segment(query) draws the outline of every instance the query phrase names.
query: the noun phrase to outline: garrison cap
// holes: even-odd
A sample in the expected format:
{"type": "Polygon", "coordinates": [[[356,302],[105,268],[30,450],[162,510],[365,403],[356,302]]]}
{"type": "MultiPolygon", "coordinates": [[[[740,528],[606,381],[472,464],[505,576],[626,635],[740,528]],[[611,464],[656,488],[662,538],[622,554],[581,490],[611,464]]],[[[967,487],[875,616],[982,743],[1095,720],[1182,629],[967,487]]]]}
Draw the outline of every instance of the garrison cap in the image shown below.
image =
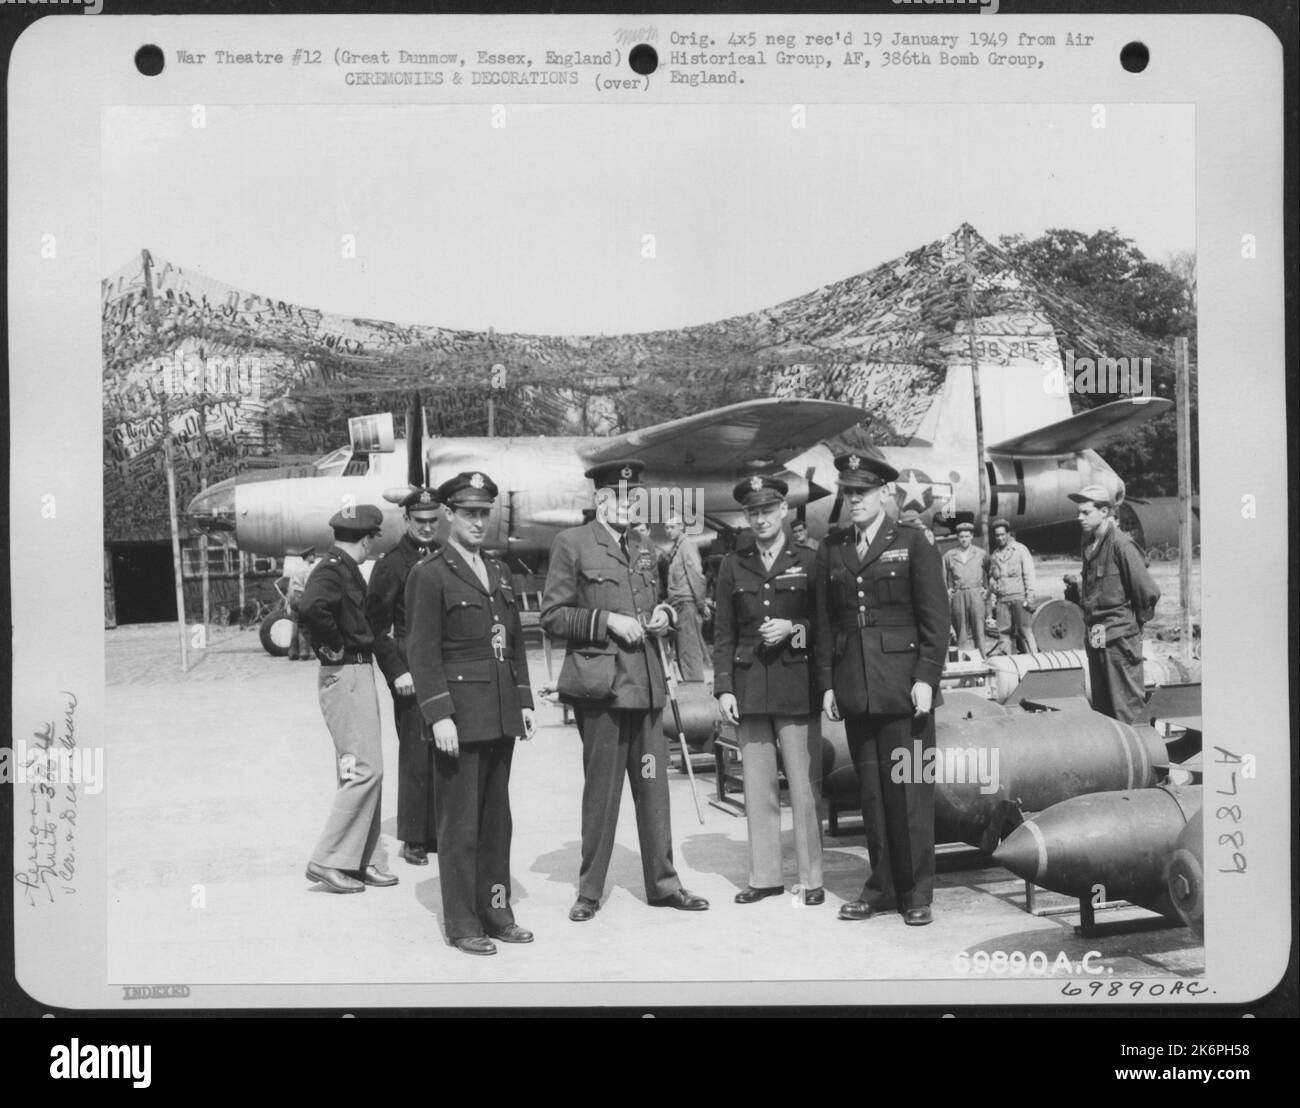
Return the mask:
{"type": "Polygon", "coordinates": [[[746,509],[760,507],[778,503],[789,493],[787,483],[775,477],[755,475],[738,482],[733,490],[733,498],[746,509]]]}
{"type": "Polygon", "coordinates": [[[336,537],[348,541],[354,541],[366,535],[377,534],[381,531],[383,523],[383,513],[379,508],[369,504],[362,504],[350,509],[341,510],[331,517],[328,524],[332,529],[336,537]]]}
{"type": "Polygon", "coordinates": [[[607,487],[637,487],[643,485],[642,474],[645,468],[645,463],[639,459],[631,458],[600,463],[586,470],[584,476],[593,481],[597,490],[607,487]]]}
{"type": "Polygon", "coordinates": [[[846,452],[835,457],[834,464],[839,474],[838,483],[842,487],[871,489],[898,479],[899,472],[884,461],[860,452],[846,452]]]}
{"type": "Polygon", "coordinates": [[[485,474],[478,471],[467,471],[459,474],[440,485],[436,491],[436,498],[448,506],[490,506],[498,495],[498,486],[485,474]]]}
{"type": "Polygon", "coordinates": [[[958,534],[968,532],[973,534],[974,530],[974,526],[971,522],[963,521],[956,525],[955,530],[958,534]]]}
{"type": "Polygon", "coordinates": [[[1113,501],[1110,494],[1102,485],[1093,484],[1084,487],[1080,492],[1069,494],[1069,499],[1077,503],[1084,503],[1091,502],[1099,506],[1113,506],[1113,501]]]}
{"type": "Polygon", "coordinates": [[[430,487],[421,486],[412,489],[405,497],[398,501],[399,506],[407,511],[424,509],[431,510],[438,508],[440,504],[438,492],[430,487]]]}

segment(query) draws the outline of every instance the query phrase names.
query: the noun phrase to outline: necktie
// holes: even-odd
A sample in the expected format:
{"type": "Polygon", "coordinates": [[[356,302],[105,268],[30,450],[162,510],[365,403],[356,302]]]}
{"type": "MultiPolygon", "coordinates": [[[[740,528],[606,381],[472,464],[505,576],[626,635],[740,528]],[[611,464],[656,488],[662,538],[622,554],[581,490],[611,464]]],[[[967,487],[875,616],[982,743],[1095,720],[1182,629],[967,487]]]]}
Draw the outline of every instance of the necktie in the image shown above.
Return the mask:
{"type": "Polygon", "coordinates": [[[630,562],[630,557],[627,536],[626,532],[619,534],[619,548],[624,558],[630,562]]]}
{"type": "Polygon", "coordinates": [[[772,565],[774,555],[772,549],[770,548],[761,551],[761,555],[764,566],[766,570],[770,570],[772,565]]]}
{"type": "Polygon", "coordinates": [[[868,549],[867,530],[864,528],[858,530],[858,535],[857,550],[859,557],[864,557],[868,549]]]}

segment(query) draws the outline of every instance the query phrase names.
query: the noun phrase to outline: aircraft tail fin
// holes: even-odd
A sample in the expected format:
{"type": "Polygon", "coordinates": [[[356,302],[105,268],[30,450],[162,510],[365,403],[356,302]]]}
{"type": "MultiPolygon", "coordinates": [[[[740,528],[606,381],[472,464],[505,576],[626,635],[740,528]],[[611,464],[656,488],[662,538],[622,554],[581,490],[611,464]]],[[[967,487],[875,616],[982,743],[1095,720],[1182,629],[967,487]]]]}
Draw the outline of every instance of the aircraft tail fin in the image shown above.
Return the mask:
{"type": "Polygon", "coordinates": [[[1100,446],[1139,424],[1171,409],[1173,401],[1156,397],[1129,397],[1083,412],[1061,421],[1029,431],[986,447],[988,453],[1048,456],[1071,453],[1100,446]]]}

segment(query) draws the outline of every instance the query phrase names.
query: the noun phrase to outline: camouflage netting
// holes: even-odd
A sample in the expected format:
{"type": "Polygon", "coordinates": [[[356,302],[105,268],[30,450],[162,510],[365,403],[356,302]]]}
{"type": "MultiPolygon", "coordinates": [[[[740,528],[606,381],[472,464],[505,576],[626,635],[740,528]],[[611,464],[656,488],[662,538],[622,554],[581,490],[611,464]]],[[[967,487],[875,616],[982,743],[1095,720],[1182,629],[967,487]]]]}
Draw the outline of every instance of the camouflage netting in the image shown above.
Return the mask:
{"type": "Polygon", "coordinates": [[[401,422],[413,390],[420,389],[433,435],[486,435],[490,397],[496,435],[611,435],[757,396],[812,396],[851,402],[863,408],[872,439],[881,446],[908,441],[928,412],[952,365],[968,365],[968,319],[978,335],[993,327],[1002,338],[1020,326],[1026,336],[1055,333],[1061,345],[1085,351],[1148,346],[1149,340],[1019,276],[1003,254],[965,224],[952,235],[871,270],[762,311],[686,329],[608,336],[554,336],[482,333],[330,315],[244,291],[149,256],[147,252],[102,283],[106,540],[159,539],[168,535],[166,486],[160,447],[164,419],[174,434],[179,505],[183,507],[203,485],[252,469],[308,459],[347,442],[347,417],[390,409],[401,422]]]}

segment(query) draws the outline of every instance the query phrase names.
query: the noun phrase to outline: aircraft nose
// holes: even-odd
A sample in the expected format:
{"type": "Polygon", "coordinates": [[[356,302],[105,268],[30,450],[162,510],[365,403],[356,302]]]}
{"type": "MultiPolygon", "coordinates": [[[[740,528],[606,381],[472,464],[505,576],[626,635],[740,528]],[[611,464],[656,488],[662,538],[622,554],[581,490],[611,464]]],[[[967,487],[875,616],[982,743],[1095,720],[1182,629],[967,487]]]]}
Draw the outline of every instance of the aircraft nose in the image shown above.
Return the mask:
{"type": "Polygon", "coordinates": [[[203,532],[235,532],[235,478],[229,478],[209,487],[194,497],[187,510],[191,523],[203,532]]]}

